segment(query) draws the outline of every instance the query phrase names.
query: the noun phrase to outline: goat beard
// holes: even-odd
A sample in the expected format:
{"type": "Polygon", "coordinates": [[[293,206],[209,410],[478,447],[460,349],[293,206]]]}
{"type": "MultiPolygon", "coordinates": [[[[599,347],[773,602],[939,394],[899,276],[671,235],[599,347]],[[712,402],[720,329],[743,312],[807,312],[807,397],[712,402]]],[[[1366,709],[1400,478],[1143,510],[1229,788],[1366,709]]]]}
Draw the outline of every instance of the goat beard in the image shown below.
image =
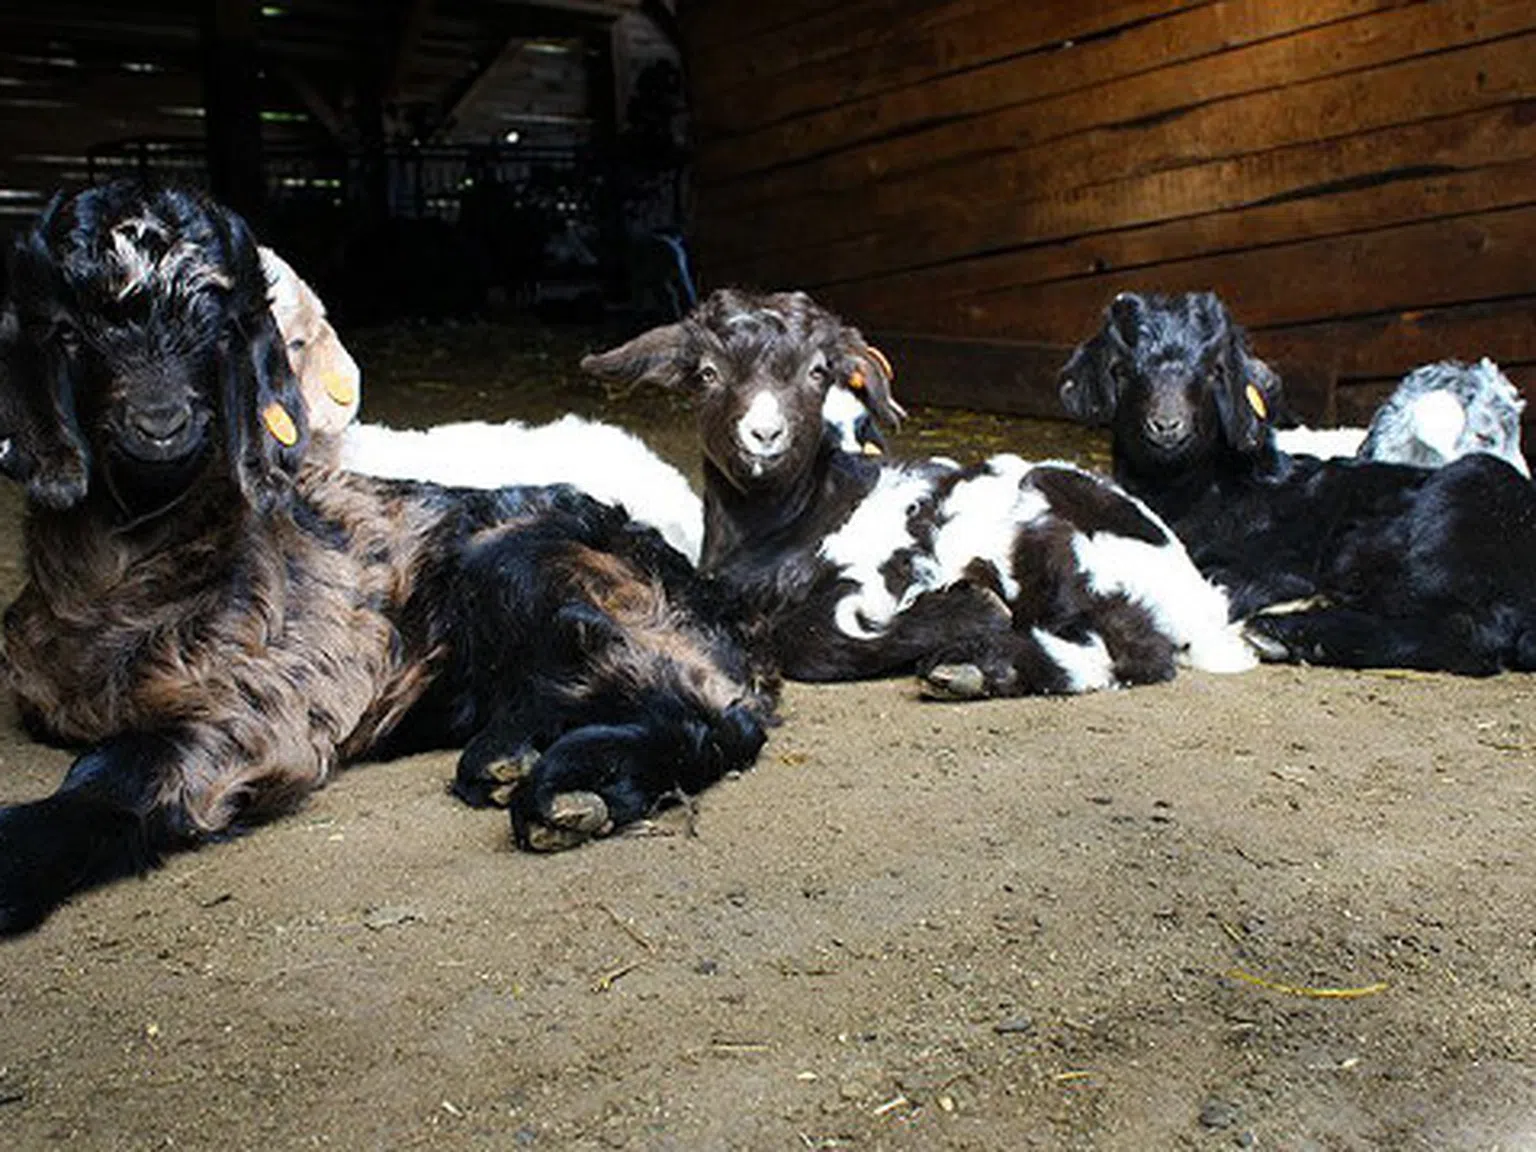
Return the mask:
{"type": "Polygon", "coordinates": [[[133,524],[153,519],[175,507],[206,479],[210,470],[208,466],[213,453],[211,443],[206,440],[193,451],[180,458],[164,461],[143,461],[114,447],[97,454],[104,486],[125,518],[133,524]]]}

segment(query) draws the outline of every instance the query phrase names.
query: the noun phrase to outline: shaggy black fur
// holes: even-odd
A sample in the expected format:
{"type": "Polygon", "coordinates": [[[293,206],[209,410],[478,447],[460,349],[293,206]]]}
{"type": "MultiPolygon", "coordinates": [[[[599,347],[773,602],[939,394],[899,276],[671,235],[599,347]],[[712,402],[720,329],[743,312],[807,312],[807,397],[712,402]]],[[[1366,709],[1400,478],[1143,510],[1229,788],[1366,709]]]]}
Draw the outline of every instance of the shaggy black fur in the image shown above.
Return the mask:
{"type": "Polygon", "coordinates": [[[0,809],[0,933],[27,929],[79,888],[146,868],[166,851],[215,839],[290,808],[341,762],[410,748],[466,745],[455,790],[472,802],[507,804],[520,845],[556,849],[605,834],[754,761],[773,700],[727,602],[654,532],[567,487],[467,492],[339,474],[305,458],[304,410],[270,313],[255,244],[238,217],[194,194],[121,183],[58,199],[17,243],[0,334],[0,432],[11,441],[0,468],[27,484],[27,585],[5,615],[5,668],[29,726],[52,739],[89,746],[52,797],[0,809]]]}
{"type": "Polygon", "coordinates": [[[1475,453],[1437,472],[1397,465],[1288,456],[1275,448],[1271,420],[1283,403],[1278,377],[1251,354],[1244,333],[1214,293],[1174,296],[1122,294],[1109,305],[1100,331],[1078,348],[1061,372],[1061,397],[1074,418],[1112,427],[1115,477],[1167,519],[1204,573],[1229,589],[1236,619],[1281,602],[1316,598],[1305,611],[1254,617],[1249,628],[1274,658],[1353,666],[1405,666],[1477,674],[1536,666],[1536,488],[1503,460],[1475,453]]]}

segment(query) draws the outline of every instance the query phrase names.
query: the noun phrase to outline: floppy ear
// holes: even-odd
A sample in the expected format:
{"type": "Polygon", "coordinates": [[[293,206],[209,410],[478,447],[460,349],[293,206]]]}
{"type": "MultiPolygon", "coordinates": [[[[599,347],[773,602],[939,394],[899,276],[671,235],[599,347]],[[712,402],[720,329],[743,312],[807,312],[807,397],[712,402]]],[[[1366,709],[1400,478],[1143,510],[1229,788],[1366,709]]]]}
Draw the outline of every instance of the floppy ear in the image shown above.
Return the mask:
{"type": "Polygon", "coordinates": [[[690,366],[686,354],[689,338],[686,320],[650,329],[615,349],[584,356],[580,363],[582,370],[600,379],[632,385],[643,383],[659,384],[664,387],[676,387],[686,379],[690,366]]]}
{"type": "Polygon", "coordinates": [[[308,420],[296,377],[289,366],[282,339],[270,312],[264,307],[231,320],[232,333],[222,356],[222,405],[226,446],[234,477],[248,502],[262,512],[280,505],[289,490],[289,479],[296,472],[307,443],[308,420]]]}
{"type": "Polygon", "coordinates": [[[0,460],[0,472],[27,483],[29,498],[49,508],[63,510],[77,505],[86,496],[91,458],[76,410],[75,384],[70,357],[52,331],[54,312],[63,281],[47,236],[63,201],[57,194],[35,224],[14,243],[9,270],[11,298],[0,317],[0,374],[4,400],[0,404],[0,434],[10,438],[10,448],[0,460]],[[24,298],[39,312],[31,323],[23,324],[16,303],[24,298]]]}
{"type": "Polygon", "coordinates": [[[1201,293],[1196,299],[1196,305],[1209,332],[1205,356],[1224,438],[1231,447],[1241,452],[1251,452],[1261,445],[1272,414],[1279,410],[1281,402],[1281,379],[1268,365],[1249,352],[1245,333],[1233,320],[1221,300],[1213,293],[1201,293]]]}
{"type": "Polygon", "coordinates": [[[282,336],[269,305],[267,276],[253,235],[242,217],[221,205],[209,205],[227,245],[225,253],[232,279],[224,330],[220,336],[220,396],[226,454],[232,474],[247,502],[262,513],[280,505],[286,498],[308,442],[308,418],[297,378],[290,366],[282,336]]]}
{"type": "Polygon", "coordinates": [[[846,341],[839,363],[835,365],[836,383],[845,387],[861,401],[879,427],[892,431],[898,429],[907,412],[894,398],[891,387],[894,376],[894,370],[889,359],[878,348],[865,342],[856,330],[845,329],[846,341]]]}
{"type": "Polygon", "coordinates": [[[29,449],[30,434],[26,431],[28,423],[11,371],[11,360],[15,353],[17,326],[14,313],[7,311],[0,315],[0,475],[24,484],[30,480],[36,465],[29,449]]]}
{"type": "Polygon", "coordinates": [[[1117,295],[1105,309],[1099,332],[1078,346],[1058,374],[1059,395],[1066,410],[1076,420],[1090,425],[1110,423],[1115,414],[1120,396],[1119,368],[1128,358],[1137,341],[1140,322],[1146,306],[1144,299],[1136,293],[1123,292],[1117,295]]]}

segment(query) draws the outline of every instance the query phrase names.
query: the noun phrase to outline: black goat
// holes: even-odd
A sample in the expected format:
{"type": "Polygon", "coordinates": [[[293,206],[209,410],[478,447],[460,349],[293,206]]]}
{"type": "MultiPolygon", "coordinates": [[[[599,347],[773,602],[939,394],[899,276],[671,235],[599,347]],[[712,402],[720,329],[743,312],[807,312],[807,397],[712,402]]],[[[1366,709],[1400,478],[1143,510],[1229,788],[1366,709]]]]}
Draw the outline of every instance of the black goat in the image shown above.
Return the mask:
{"type": "Polygon", "coordinates": [[[352,476],[305,461],[305,411],[271,313],[255,243],[240,218],[194,194],[117,183],[57,200],[17,243],[3,328],[5,374],[0,410],[12,438],[12,474],[27,481],[26,586],[5,614],[6,670],[30,729],[49,738],[89,745],[53,796],[0,809],[0,932],[22,931],[83,886],[142,869],[167,850],[207,841],[287,809],[341,763],[364,755],[465,744],[455,789],[472,803],[507,802],[519,844],[550,849],[580,842],[642,817],[665,796],[696,791],[756,758],[771,703],[726,604],[656,533],[564,486],[471,492],[352,476]]]}
{"type": "Polygon", "coordinates": [[[1279,378],[1250,352],[1245,335],[1214,293],[1173,296],[1122,294],[1109,305],[1100,331],[1077,349],[1061,372],[1061,398],[1074,418],[1112,427],[1115,476],[1167,519],[1205,575],[1228,588],[1237,619],[1287,601],[1312,601],[1303,611],[1252,616],[1248,634],[1273,658],[1352,666],[1406,666],[1474,674],[1536,667],[1536,488],[1505,461],[1475,453],[1434,471],[1399,465],[1287,455],[1276,448],[1269,416],[1282,404],[1279,378]]]}
{"type": "Polygon", "coordinates": [[[968,468],[947,460],[879,461],[845,451],[822,417],[828,389],[848,388],[888,427],[897,423],[886,362],[857,333],[802,293],[762,295],[727,290],[714,293],[684,321],[651,330],[620,348],[583,360],[583,368],[605,378],[689,385],[697,394],[705,480],[705,532],[701,568],[743,595],[769,635],[776,658],[787,676],[831,681],[918,670],[930,694],[947,697],[1071,692],[1168,679],[1181,652],[1196,666],[1225,670],[1251,666],[1253,656],[1227,626],[1226,598],[1201,578],[1174,537],[1149,511],[1107,482],[1064,464],[1033,465],[1007,454],[968,468]]]}

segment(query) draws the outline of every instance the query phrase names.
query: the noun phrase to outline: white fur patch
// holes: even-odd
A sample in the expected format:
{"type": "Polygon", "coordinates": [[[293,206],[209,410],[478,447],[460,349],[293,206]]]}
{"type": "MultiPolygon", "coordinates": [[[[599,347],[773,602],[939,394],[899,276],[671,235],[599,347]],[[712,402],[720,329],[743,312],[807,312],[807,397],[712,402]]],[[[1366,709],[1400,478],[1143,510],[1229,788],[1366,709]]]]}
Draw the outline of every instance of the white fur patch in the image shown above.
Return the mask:
{"type": "Polygon", "coordinates": [[[1364,428],[1345,427],[1317,429],[1304,427],[1275,430],[1275,440],[1278,448],[1289,455],[1307,455],[1322,459],[1355,457],[1367,434],[1364,428]]]}
{"type": "Polygon", "coordinates": [[[1032,465],[1014,454],[1001,454],[987,460],[987,471],[957,484],[943,504],[940,517],[941,525],[934,539],[934,554],[942,583],[947,584],[959,580],[973,560],[981,559],[991,565],[997,574],[1004,597],[1011,602],[1020,591],[1012,572],[1014,544],[1019,526],[1031,522],[1048,510],[1048,503],[1038,491],[1024,484],[1032,465]]]}
{"type": "Polygon", "coordinates": [[[1467,415],[1460,401],[1447,390],[1428,392],[1412,401],[1409,411],[1415,437],[1444,461],[1454,459],[1458,452],[1458,444],[1466,425],[1467,415]]]}
{"type": "Polygon", "coordinates": [[[736,434],[738,442],[748,455],[760,459],[771,459],[781,455],[788,446],[788,426],[782,404],[772,392],[762,389],[753,397],[746,411],[737,423],[736,434]]]}
{"type": "Polygon", "coordinates": [[[1225,591],[1204,578],[1170,530],[1141,500],[1121,494],[1168,534],[1168,543],[1157,545],[1103,531],[1092,537],[1079,533],[1073,539],[1073,552],[1092,592],[1099,595],[1123,594],[1150,613],[1156,627],[1181,649],[1181,660],[1190,666],[1210,672],[1240,672],[1256,666],[1256,655],[1242,639],[1240,629],[1229,622],[1229,603],[1225,591]]]}
{"type": "Polygon", "coordinates": [[[847,636],[867,640],[879,636],[898,612],[924,589],[938,585],[937,566],[919,559],[918,577],[900,601],[891,595],[878,568],[893,554],[916,543],[908,527],[908,516],[919,501],[933,490],[931,478],[897,464],[884,468],[875,487],[855,509],[845,524],[821,542],[820,557],[840,567],[842,575],[860,585],[840,600],[835,611],[836,626],[847,636]]]}
{"type": "Polygon", "coordinates": [[[868,411],[862,402],[849,390],[838,384],[829,389],[823,403],[822,414],[823,422],[836,430],[839,450],[854,454],[861,454],[863,446],[856,432],[858,419],[867,415],[868,411]]]}
{"type": "Polygon", "coordinates": [[[1030,630],[1033,636],[1047,654],[1065,673],[1067,680],[1067,692],[1075,694],[1099,690],[1114,686],[1113,663],[1102,637],[1093,632],[1083,644],[1077,644],[1037,627],[1030,630]]]}
{"type": "Polygon", "coordinates": [[[512,485],[570,484],[603,503],[623,506],[632,517],[657,529],[668,542],[696,564],[701,551],[703,530],[702,503],[680,471],[661,459],[636,436],[622,428],[569,415],[553,423],[530,427],[514,420],[500,424],[469,422],[445,424],[426,430],[400,430],[372,424],[351,424],[341,435],[341,468],[381,478],[418,480],[456,487],[487,489],[512,485]]]}

